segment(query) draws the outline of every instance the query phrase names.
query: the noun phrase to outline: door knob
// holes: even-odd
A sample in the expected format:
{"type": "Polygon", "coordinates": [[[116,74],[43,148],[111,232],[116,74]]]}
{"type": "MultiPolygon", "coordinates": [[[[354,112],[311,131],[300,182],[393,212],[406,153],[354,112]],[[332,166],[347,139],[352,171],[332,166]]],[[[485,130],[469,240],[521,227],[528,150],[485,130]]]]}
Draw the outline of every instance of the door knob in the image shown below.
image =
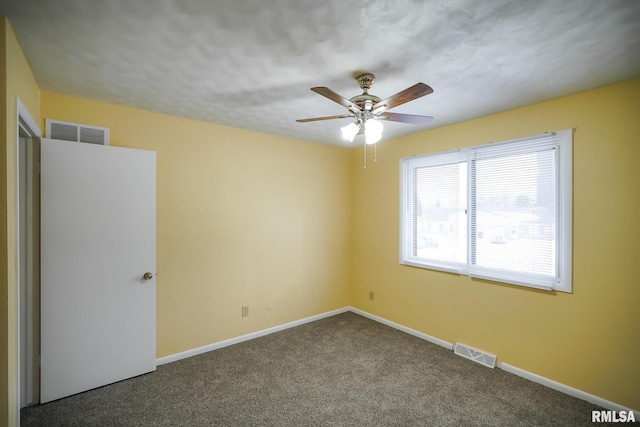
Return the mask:
{"type": "Polygon", "coordinates": [[[153,278],[153,274],[150,272],[146,272],[143,276],[143,277],[145,280],[149,280],[153,278]]]}

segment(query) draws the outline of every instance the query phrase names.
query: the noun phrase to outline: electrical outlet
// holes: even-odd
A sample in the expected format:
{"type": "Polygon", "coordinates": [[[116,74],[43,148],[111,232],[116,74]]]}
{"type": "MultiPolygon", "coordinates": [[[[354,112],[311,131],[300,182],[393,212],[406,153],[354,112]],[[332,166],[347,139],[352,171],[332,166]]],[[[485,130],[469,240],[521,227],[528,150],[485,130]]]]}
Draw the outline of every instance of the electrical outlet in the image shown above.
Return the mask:
{"type": "Polygon", "coordinates": [[[249,306],[242,306],[242,317],[248,317],[249,315],[249,306]]]}
{"type": "Polygon", "coordinates": [[[373,291],[369,291],[369,298],[372,302],[374,300],[374,296],[375,296],[373,291]]]}

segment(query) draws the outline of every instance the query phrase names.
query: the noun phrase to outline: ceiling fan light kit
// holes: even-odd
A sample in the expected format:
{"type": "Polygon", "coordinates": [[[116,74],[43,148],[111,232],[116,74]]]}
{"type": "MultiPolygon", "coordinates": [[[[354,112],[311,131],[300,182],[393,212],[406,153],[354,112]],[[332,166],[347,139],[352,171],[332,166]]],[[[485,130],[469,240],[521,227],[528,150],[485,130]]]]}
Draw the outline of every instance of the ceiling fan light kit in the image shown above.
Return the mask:
{"type": "Polygon", "coordinates": [[[376,79],[372,73],[362,73],[355,78],[363,93],[347,99],[326,87],[313,87],[311,90],[347,108],[349,114],[303,119],[296,120],[300,122],[305,122],[349,118],[354,119],[351,123],[341,128],[342,137],[351,143],[358,134],[365,134],[365,144],[374,144],[381,139],[383,130],[382,120],[421,125],[429,124],[434,117],[388,112],[388,110],[431,93],[434,89],[423,83],[418,83],[383,100],[377,96],[367,93],[376,79]]]}

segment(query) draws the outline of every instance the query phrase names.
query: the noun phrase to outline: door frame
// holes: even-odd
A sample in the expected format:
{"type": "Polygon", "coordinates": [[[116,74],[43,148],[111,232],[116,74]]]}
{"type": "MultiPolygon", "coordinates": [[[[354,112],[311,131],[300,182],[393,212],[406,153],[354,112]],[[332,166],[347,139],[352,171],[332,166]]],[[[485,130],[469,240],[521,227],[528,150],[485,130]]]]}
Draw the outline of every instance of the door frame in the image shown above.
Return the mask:
{"type": "MultiPolygon", "coordinates": [[[[22,361],[23,355],[28,360],[27,364],[38,366],[38,354],[34,351],[30,354],[24,354],[25,351],[22,346],[23,339],[40,340],[35,336],[23,333],[24,315],[33,314],[37,308],[33,306],[33,300],[24,301],[27,307],[25,314],[22,309],[22,290],[23,282],[22,265],[29,265],[22,252],[21,241],[21,233],[27,232],[20,227],[20,217],[23,213],[21,208],[20,191],[20,183],[23,165],[27,165],[26,173],[32,171],[33,164],[29,166],[29,156],[25,156],[20,147],[21,132],[27,135],[27,145],[35,138],[41,138],[42,134],[38,125],[20,99],[16,96],[16,133],[15,148],[16,152],[15,201],[15,249],[17,264],[15,287],[15,305],[16,309],[15,334],[16,362],[17,366],[15,382],[15,403],[16,419],[19,423],[19,416],[22,405],[22,381],[27,372],[27,368],[22,361]]],[[[27,389],[31,396],[28,400],[35,404],[39,402],[39,391],[37,387],[39,380],[39,368],[36,373],[31,371],[32,383],[27,389]]],[[[26,199],[33,197],[32,189],[27,186],[25,194],[26,199]]],[[[33,268],[37,282],[37,274],[38,266],[33,264],[33,268]]],[[[35,276],[27,273],[26,276],[35,276]]],[[[39,283],[32,284],[37,287],[39,283]]]]}

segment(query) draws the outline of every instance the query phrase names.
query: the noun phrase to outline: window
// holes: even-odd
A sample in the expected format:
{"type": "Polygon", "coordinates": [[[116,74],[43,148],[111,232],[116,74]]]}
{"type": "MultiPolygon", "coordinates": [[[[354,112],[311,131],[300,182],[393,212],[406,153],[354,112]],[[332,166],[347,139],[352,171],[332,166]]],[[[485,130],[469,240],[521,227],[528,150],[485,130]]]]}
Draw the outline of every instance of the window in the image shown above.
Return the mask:
{"type": "Polygon", "coordinates": [[[400,244],[400,264],[465,274],[473,277],[550,290],[571,292],[572,144],[572,129],[527,138],[435,154],[401,159],[400,217],[401,221],[400,244]]]}

